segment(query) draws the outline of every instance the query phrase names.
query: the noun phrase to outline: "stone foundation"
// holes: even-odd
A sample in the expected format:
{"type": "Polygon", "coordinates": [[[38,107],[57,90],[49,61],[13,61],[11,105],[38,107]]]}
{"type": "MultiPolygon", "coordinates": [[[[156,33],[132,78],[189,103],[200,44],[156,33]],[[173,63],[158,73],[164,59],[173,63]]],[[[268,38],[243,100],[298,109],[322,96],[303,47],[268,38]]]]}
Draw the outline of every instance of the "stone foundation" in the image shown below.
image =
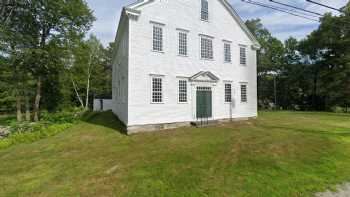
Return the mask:
{"type": "MultiPolygon", "coordinates": [[[[126,127],[126,130],[128,135],[145,132],[151,132],[163,130],[173,129],[181,127],[189,127],[193,125],[192,122],[180,122],[176,123],[170,123],[160,124],[140,125],[130,126],[126,127]]],[[[245,121],[255,119],[258,117],[247,117],[245,118],[238,118],[228,119],[224,119],[214,120],[222,123],[226,123],[231,121],[231,120],[235,122],[241,121],[245,121]]]]}

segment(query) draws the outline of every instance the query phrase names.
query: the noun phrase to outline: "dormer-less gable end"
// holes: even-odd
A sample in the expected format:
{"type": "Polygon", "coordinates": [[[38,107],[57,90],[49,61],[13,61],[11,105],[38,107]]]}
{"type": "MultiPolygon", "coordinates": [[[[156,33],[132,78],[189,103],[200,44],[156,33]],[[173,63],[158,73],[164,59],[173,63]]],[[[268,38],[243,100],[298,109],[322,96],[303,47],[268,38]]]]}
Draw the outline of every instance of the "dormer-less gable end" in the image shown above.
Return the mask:
{"type": "MultiPolygon", "coordinates": [[[[261,48],[261,46],[255,37],[250,31],[243,21],[239,16],[235,10],[227,0],[217,0],[222,3],[224,7],[228,10],[233,19],[238,23],[241,28],[246,34],[252,42],[253,43],[252,48],[252,49],[257,50],[261,48]]],[[[158,1],[156,0],[139,0],[125,7],[131,10],[135,10],[135,11],[144,6],[153,2],[158,1]]]]}

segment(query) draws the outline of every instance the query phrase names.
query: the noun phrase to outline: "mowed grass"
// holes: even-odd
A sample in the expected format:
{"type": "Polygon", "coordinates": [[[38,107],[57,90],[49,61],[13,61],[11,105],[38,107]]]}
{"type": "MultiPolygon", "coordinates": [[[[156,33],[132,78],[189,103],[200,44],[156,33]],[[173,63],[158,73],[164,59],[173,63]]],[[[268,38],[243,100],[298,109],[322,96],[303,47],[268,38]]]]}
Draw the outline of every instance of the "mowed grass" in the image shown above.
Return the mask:
{"type": "Polygon", "coordinates": [[[224,124],[215,127],[203,128],[182,128],[173,130],[127,136],[119,133],[119,124],[110,112],[95,115],[89,122],[79,124],[56,136],[30,144],[22,144],[0,151],[0,196],[36,196],[132,196],[143,197],[164,196],[168,197],[183,196],[215,196],[219,197],[232,196],[260,196],[264,197],[283,196],[312,196],[316,192],[332,188],[337,184],[350,181],[350,116],[345,114],[278,112],[262,112],[257,120],[224,124]]]}

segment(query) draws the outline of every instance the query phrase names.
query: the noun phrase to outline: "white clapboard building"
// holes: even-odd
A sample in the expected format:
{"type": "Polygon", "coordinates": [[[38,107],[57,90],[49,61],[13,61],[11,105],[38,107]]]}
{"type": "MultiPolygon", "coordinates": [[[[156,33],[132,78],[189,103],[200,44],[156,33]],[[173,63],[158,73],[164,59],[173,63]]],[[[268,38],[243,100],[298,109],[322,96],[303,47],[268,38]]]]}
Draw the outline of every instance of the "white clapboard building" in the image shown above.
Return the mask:
{"type": "Polygon", "coordinates": [[[233,7],[225,0],[140,0],[132,4],[124,7],[121,15],[116,38],[116,48],[113,63],[113,111],[125,125],[128,133],[159,129],[170,128],[201,122],[233,119],[252,118],[257,116],[257,58],[256,53],[260,45],[237,14],[233,7]]]}

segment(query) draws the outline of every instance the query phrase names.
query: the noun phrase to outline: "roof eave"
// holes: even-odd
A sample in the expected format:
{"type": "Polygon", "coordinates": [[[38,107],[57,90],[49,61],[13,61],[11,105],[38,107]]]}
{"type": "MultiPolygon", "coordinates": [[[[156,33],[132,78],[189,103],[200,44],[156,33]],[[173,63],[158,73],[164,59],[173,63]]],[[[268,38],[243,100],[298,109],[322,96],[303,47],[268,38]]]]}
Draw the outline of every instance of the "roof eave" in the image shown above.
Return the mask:
{"type": "Polygon", "coordinates": [[[131,16],[129,15],[134,16],[139,16],[141,13],[141,11],[127,7],[124,7],[125,13],[127,16],[131,16]]]}
{"type": "Polygon", "coordinates": [[[146,4],[153,2],[155,0],[140,0],[136,1],[137,2],[131,4],[125,7],[127,7],[133,9],[139,8],[140,7],[146,4]]]}

